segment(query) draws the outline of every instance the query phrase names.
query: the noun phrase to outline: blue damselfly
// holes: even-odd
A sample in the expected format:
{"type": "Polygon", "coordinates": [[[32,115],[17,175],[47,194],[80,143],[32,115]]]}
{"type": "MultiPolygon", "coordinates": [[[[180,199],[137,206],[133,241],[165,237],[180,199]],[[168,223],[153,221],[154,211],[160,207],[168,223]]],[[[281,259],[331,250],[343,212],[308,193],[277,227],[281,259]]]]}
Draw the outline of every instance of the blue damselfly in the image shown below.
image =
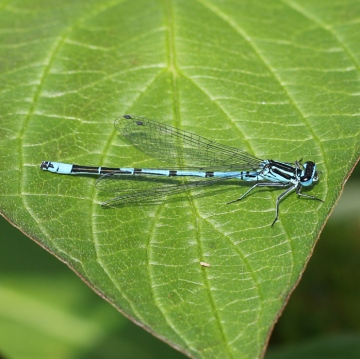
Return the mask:
{"type": "Polygon", "coordinates": [[[262,160],[244,151],[212,141],[187,131],[181,130],[174,127],[141,117],[130,115],[124,115],[115,120],[114,127],[134,145],[143,151],[168,163],[178,167],[154,168],[118,168],[83,166],[50,161],[43,161],[39,167],[43,170],[61,174],[81,174],[102,175],[96,182],[96,187],[101,190],[117,193],[117,196],[103,203],[102,207],[114,207],[131,203],[141,203],[149,199],[160,198],[194,188],[212,185],[224,180],[233,179],[256,183],[242,195],[238,198],[227,203],[233,203],[241,200],[257,187],[288,188],[277,197],[276,204],[276,215],[272,227],[278,219],[280,202],[285,196],[294,191],[300,196],[321,201],[319,198],[301,193],[302,187],[307,187],[318,181],[318,173],[314,162],[308,161],[302,164],[301,160],[290,163],[271,160],[262,160]],[[146,185],[150,177],[159,179],[161,176],[191,178],[196,180],[178,183],[153,181],[151,187],[146,185]],[[125,182],[131,185],[124,186],[125,182]]]}

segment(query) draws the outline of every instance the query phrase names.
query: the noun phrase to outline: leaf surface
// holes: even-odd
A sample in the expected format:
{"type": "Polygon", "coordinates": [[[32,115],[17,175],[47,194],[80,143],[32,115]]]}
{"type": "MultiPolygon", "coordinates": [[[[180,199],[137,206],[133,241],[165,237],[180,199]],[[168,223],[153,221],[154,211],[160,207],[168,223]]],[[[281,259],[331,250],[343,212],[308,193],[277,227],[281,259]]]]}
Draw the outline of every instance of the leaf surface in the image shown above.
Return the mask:
{"type": "Polygon", "coordinates": [[[1,110],[1,212],[14,224],[68,265],[97,292],[132,320],[188,355],[197,358],[261,358],[272,327],[292,289],[299,279],[321,229],[359,155],[359,6],[351,2],[273,1],[112,1],[94,1],[36,1],[2,2],[0,42],[1,110]],[[141,205],[105,210],[98,205],[107,197],[94,189],[95,178],[55,175],[38,170],[42,160],[100,166],[143,167],[159,166],[158,162],[128,144],[112,126],[113,120],[125,112],[140,115],[184,129],[226,145],[237,147],[261,158],[292,162],[301,159],[314,161],[322,173],[319,184],[302,192],[324,199],[324,203],[290,196],[281,202],[279,223],[270,228],[275,212],[275,199],[282,192],[259,190],[239,203],[224,205],[245,192],[248,186],[240,182],[183,194],[157,205],[141,205]]]}

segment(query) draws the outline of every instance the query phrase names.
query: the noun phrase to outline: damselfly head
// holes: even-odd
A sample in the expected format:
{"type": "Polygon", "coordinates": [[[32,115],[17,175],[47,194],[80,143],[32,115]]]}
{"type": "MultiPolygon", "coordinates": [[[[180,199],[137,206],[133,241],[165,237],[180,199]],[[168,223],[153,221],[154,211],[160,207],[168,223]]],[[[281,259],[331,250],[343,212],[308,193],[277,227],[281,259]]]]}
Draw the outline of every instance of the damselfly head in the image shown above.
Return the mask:
{"type": "Polygon", "coordinates": [[[318,174],[316,170],[316,166],[314,162],[310,161],[303,163],[303,170],[301,171],[300,180],[300,184],[303,186],[309,186],[314,182],[318,181],[318,174]]]}

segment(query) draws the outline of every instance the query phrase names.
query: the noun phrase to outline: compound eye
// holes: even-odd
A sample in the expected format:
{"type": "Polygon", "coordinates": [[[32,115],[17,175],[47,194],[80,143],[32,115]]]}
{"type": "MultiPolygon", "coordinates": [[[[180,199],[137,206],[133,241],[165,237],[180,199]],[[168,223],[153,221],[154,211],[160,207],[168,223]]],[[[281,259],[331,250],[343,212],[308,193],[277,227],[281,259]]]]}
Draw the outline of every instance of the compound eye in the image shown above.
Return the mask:
{"type": "Polygon", "coordinates": [[[311,177],[302,176],[301,175],[300,180],[301,185],[306,186],[308,186],[312,184],[313,178],[311,177]]]}
{"type": "Polygon", "coordinates": [[[309,162],[304,163],[303,168],[304,168],[301,174],[300,179],[300,184],[303,186],[309,186],[313,183],[312,182],[317,180],[316,166],[314,162],[309,161],[309,162]]]}

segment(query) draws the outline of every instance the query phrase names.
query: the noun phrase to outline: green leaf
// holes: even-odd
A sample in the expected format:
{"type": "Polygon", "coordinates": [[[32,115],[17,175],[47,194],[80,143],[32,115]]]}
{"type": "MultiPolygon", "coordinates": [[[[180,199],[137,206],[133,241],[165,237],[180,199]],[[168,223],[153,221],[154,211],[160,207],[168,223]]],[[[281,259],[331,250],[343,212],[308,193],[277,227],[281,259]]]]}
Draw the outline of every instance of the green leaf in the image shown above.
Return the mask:
{"type": "Polygon", "coordinates": [[[358,48],[360,7],[352,2],[274,1],[135,1],[68,1],[1,2],[0,25],[0,49],[2,158],[0,203],[2,214],[29,236],[72,268],[87,284],[133,321],[188,355],[197,358],[256,358],[261,356],[273,326],[308,261],[319,233],[359,155],[359,55],[358,48]],[[224,203],[238,197],[249,187],[242,183],[186,193],[159,205],[130,206],[106,211],[98,205],[107,197],[94,189],[94,178],[53,175],[39,170],[40,161],[46,160],[92,165],[132,167],[158,166],[158,162],[130,146],[112,127],[113,119],[124,113],[132,113],[177,126],[221,143],[243,149],[259,157],[291,162],[301,159],[315,161],[322,174],[318,184],[304,193],[324,199],[325,203],[289,196],[280,205],[280,222],[271,228],[278,191],[257,191],[243,201],[228,206],[224,203]],[[212,267],[202,267],[199,262],[209,263],[212,267]]]}

